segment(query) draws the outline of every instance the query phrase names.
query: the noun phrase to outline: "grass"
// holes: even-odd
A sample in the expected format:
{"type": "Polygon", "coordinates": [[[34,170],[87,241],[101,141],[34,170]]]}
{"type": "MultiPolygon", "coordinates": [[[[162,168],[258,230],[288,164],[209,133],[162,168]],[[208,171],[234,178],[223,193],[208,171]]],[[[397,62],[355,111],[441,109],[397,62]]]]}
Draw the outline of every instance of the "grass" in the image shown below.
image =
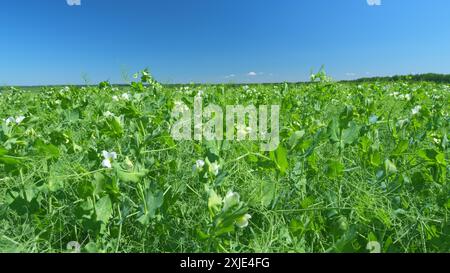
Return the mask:
{"type": "Polygon", "coordinates": [[[42,88],[33,92],[16,89],[3,91],[0,96],[1,118],[25,116],[22,122],[2,122],[0,133],[0,252],[68,252],[67,243],[74,241],[80,243],[82,252],[368,252],[366,245],[374,240],[380,244],[382,252],[450,252],[450,190],[448,161],[449,103],[450,85],[407,81],[354,83],[333,83],[320,74],[317,81],[309,84],[161,86],[145,70],[140,74],[141,80],[119,89],[105,82],[98,86],[42,88]],[[280,105],[280,145],[275,152],[260,152],[258,141],[174,141],[170,135],[171,111],[175,102],[181,100],[189,104],[201,89],[204,105],[213,103],[219,105],[280,105]],[[111,168],[102,168],[102,150],[117,152],[117,158],[111,160],[111,168]],[[193,170],[197,160],[204,160],[204,166],[193,170]],[[214,162],[220,167],[217,174],[213,169],[214,162]],[[130,99],[123,99],[122,93],[129,93],[130,99]]]}

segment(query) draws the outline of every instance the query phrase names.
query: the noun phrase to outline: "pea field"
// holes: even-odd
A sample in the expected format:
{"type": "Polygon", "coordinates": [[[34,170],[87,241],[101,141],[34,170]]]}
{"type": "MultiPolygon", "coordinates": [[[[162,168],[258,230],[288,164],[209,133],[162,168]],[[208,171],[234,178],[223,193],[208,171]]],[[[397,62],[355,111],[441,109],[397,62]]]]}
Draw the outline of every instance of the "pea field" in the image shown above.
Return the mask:
{"type": "Polygon", "coordinates": [[[72,252],[70,245],[76,244],[81,252],[162,252],[279,253],[370,252],[369,243],[379,243],[379,252],[450,252],[450,181],[449,177],[450,85],[443,83],[400,81],[355,83],[334,82],[320,75],[306,83],[186,85],[161,85],[144,69],[128,86],[117,86],[104,82],[97,85],[27,88],[1,87],[0,99],[0,252],[72,252]],[[202,97],[204,105],[280,105],[279,145],[274,151],[260,151],[259,141],[249,140],[236,141],[174,140],[170,133],[174,120],[172,109],[180,101],[191,107],[197,94],[202,97]]]}

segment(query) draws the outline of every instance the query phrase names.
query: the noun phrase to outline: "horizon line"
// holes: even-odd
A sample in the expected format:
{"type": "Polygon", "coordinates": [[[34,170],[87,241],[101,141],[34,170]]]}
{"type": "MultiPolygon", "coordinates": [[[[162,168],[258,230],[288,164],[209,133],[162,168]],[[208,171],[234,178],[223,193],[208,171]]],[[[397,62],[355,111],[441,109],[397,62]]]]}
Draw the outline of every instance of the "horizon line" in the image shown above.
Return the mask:
{"type": "MultiPolygon", "coordinates": [[[[256,85],[275,84],[286,83],[290,84],[309,83],[314,83],[311,81],[275,81],[271,82],[269,81],[267,82],[218,82],[214,83],[202,82],[181,82],[177,83],[159,82],[160,84],[169,86],[172,85],[256,85]]],[[[61,84],[41,84],[19,85],[9,85],[5,84],[0,86],[0,88],[9,87],[46,87],[69,86],[95,86],[102,82],[109,82],[110,85],[115,86],[126,86],[132,83],[133,81],[126,83],[112,83],[106,80],[107,81],[101,81],[95,84],[94,83],[67,84],[69,83],[61,84]]],[[[431,72],[426,73],[406,74],[398,74],[386,76],[375,76],[361,77],[353,79],[346,79],[334,80],[334,82],[355,82],[364,80],[368,80],[378,78],[387,78],[413,76],[431,75],[444,76],[450,76],[450,74],[439,73],[431,72]]]]}

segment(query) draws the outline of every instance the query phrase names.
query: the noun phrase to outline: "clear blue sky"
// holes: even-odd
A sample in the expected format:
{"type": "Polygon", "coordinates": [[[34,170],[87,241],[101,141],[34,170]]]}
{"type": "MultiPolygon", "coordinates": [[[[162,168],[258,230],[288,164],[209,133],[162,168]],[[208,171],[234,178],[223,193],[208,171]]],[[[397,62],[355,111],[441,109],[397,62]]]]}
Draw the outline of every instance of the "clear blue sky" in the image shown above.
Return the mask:
{"type": "Polygon", "coordinates": [[[328,73],[337,80],[368,76],[429,72],[450,73],[450,0],[383,0],[380,6],[369,6],[366,0],[81,0],[81,6],[69,6],[65,0],[2,0],[0,12],[0,85],[69,84],[83,83],[83,74],[92,84],[106,79],[115,82],[123,82],[123,74],[132,73],[148,66],[157,79],[164,82],[231,82],[296,81],[307,79],[311,68],[318,69],[323,63],[328,73]]]}

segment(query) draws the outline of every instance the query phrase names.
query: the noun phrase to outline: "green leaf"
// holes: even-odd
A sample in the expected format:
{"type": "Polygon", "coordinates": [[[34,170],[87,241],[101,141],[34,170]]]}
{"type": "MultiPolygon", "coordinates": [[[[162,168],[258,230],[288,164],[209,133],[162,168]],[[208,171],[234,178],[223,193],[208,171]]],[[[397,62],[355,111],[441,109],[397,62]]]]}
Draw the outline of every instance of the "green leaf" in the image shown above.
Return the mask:
{"type": "Polygon", "coordinates": [[[409,144],[408,140],[401,140],[397,145],[397,146],[393,152],[394,155],[400,155],[405,152],[408,148],[409,144]]]}
{"type": "Polygon", "coordinates": [[[303,137],[305,134],[305,130],[300,130],[302,131],[295,131],[291,136],[289,139],[289,143],[288,141],[290,147],[293,148],[296,146],[303,137]]]}
{"type": "Polygon", "coordinates": [[[354,113],[354,107],[351,105],[346,105],[339,115],[339,121],[342,125],[341,129],[342,128],[345,128],[348,123],[353,119],[354,113]]]}
{"type": "Polygon", "coordinates": [[[113,211],[112,208],[112,203],[109,196],[105,196],[98,200],[95,205],[96,219],[106,224],[112,216],[113,211]]]}
{"type": "Polygon", "coordinates": [[[139,222],[144,225],[148,225],[150,222],[150,220],[154,218],[156,214],[156,210],[162,206],[163,204],[163,192],[159,191],[155,194],[154,194],[150,191],[148,191],[146,195],[146,203],[145,205],[146,209],[143,213],[137,220],[139,222]]]}
{"type": "Polygon", "coordinates": [[[289,166],[287,156],[287,151],[284,147],[280,145],[275,152],[276,156],[276,162],[279,168],[281,174],[284,174],[288,168],[289,166]]]}
{"type": "Polygon", "coordinates": [[[340,131],[338,122],[334,119],[329,123],[327,131],[331,142],[331,143],[335,143],[340,141],[340,131]]]}
{"type": "Polygon", "coordinates": [[[99,250],[95,242],[91,242],[87,243],[84,247],[85,251],[88,253],[99,253],[99,250]]]}
{"type": "Polygon", "coordinates": [[[446,204],[445,205],[446,208],[449,209],[450,209],[450,199],[448,199],[446,204]]]}
{"type": "Polygon", "coordinates": [[[115,136],[122,136],[123,134],[123,129],[120,118],[118,117],[113,117],[108,119],[107,123],[109,127],[110,132],[115,136]]]}
{"type": "Polygon", "coordinates": [[[214,222],[215,230],[214,232],[216,236],[219,236],[223,234],[233,232],[235,228],[235,224],[237,220],[239,220],[242,216],[246,214],[248,209],[246,207],[238,206],[239,207],[234,207],[234,209],[226,210],[224,211],[215,218],[214,222]]]}
{"type": "Polygon", "coordinates": [[[226,225],[220,225],[217,229],[216,227],[215,234],[217,236],[219,236],[224,234],[233,232],[235,229],[235,228],[234,224],[230,224],[226,225]]]}
{"type": "Polygon", "coordinates": [[[60,153],[59,149],[54,145],[52,144],[45,144],[43,141],[39,140],[33,145],[39,154],[50,158],[55,158],[59,157],[60,153]]]}
{"type": "Polygon", "coordinates": [[[103,192],[105,187],[105,182],[106,178],[103,174],[99,173],[95,173],[94,176],[94,181],[92,182],[93,190],[93,194],[97,195],[103,192]]]}
{"type": "Polygon", "coordinates": [[[27,202],[30,202],[35,198],[37,190],[35,186],[33,185],[26,185],[24,189],[25,198],[27,202]]]}
{"type": "Polygon", "coordinates": [[[50,176],[48,180],[48,188],[51,192],[55,192],[63,188],[64,184],[62,180],[62,179],[52,176],[50,176]]]}
{"type": "Polygon", "coordinates": [[[370,232],[368,235],[368,239],[369,243],[371,241],[378,241],[377,237],[376,236],[373,232],[370,232]]]}
{"type": "Polygon", "coordinates": [[[130,172],[122,170],[119,169],[117,172],[119,179],[123,181],[124,182],[134,182],[136,183],[140,181],[142,177],[144,177],[148,172],[149,171],[144,169],[142,170],[137,170],[130,172]]]}
{"type": "Polygon", "coordinates": [[[436,158],[436,163],[437,163],[443,166],[447,166],[446,162],[445,155],[444,153],[440,153],[440,152],[436,155],[435,160],[436,158]]]}
{"type": "Polygon", "coordinates": [[[222,200],[220,196],[219,197],[213,189],[207,189],[208,195],[209,195],[208,202],[208,207],[211,215],[213,216],[220,211],[220,208],[222,204],[222,200]]]}
{"type": "Polygon", "coordinates": [[[378,167],[382,164],[382,158],[381,154],[377,151],[371,151],[369,156],[370,158],[370,162],[373,166],[378,167]]]}
{"type": "Polygon", "coordinates": [[[350,228],[335,242],[334,247],[334,251],[339,253],[346,252],[355,252],[352,242],[354,241],[357,236],[356,228],[354,226],[350,226],[350,228]]]}
{"type": "Polygon", "coordinates": [[[267,180],[265,181],[264,181],[262,185],[262,189],[261,198],[260,197],[261,202],[264,207],[268,207],[272,202],[275,196],[276,190],[276,185],[273,181],[267,180]]]}
{"type": "Polygon", "coordinates": [[[438,155],[438,152],[433,149],[425,149],[423,150],[419,150],[417,153],[418,156],[423,159],[427,161],[434,161],[436,156],[438,155]]]}
{"type": "Polygon", "coordinates": [[[327,174],[328,178],[333,179],[338,177],[342,175],[343,174],[344,166],[341,162],[334,160],[328,160],[326,164],[325,170],[326,176],[327,174]]]}
{"type": "Polygon", "coordinates": [[[156,210],[160,208],[162,206],[164,198],[163,193],[162,191],[159,191],[154,194],[150,191],[148,191],[146,201],[148,213],[151,218],[152,218],[155,216],[156,212],[156,210]]]}
{"type": "Polygon", "coordinates": [[[300,206],[304,209],[308,208],[309,207],[314,204],[315,200],[314,197],[310,196],[309,196],[305,198],[300,202],[300,206]]]}
{"type": "Polygon", "coordinates": [[[5,164],[8,165],[17,165],[21,163],[21,160],[20,159],[7,156],[0,156],[0,162],[5,164]]]}
{"type": "Polygon", "coordinates": [[[342,131],[342,135],[341,137],[344,144],[351,144],[355,142],[358,139],[360,130],[361,127],[356,124],[355,122],[351,121],[349,124],[349,128],[345,129],[342,131]]]}
{"type": "Polygon", "coordinates": [[[397,168],[393,162],[388,159],[386,159],[385,162],[385,168],[386,172],[389,176],[389,174],[397,173],[397,168]]]}

